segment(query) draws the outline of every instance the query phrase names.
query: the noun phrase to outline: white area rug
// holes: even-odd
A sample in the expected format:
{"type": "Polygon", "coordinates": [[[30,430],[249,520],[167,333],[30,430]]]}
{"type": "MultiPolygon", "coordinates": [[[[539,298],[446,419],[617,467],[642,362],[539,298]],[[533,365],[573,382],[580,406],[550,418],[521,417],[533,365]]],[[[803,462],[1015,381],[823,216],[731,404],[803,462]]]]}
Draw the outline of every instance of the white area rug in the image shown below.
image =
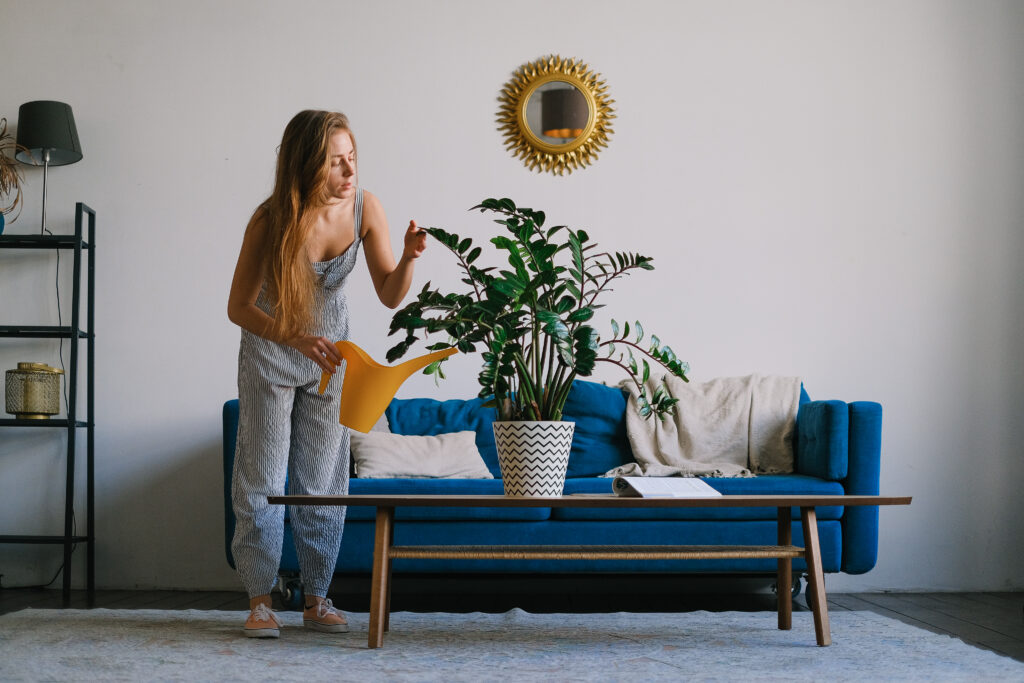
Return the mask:
{"type": "Polygon", "coordinates": [[[792,631],[778,631],[775,613],[591,614],[530,614],[516,609],[504,614],[393,613],[383,649],[367,650],[368,614],[348,614],[352,631],[337,636],[304,631],[298,612],[280,613],[286,625],[279,640],[249,640],[241,634],[244,612],[132,610],[27,610],[0,616],[0,681],[142,681],[165,680],[214,681],[504,681],[605,681],[758,680],[800,681],[887,680],[1024,680],[1024,664],[869,612],[835,612],[831,614],[833,646],[816,647],[811,614],[794,613],[792,631]]]}

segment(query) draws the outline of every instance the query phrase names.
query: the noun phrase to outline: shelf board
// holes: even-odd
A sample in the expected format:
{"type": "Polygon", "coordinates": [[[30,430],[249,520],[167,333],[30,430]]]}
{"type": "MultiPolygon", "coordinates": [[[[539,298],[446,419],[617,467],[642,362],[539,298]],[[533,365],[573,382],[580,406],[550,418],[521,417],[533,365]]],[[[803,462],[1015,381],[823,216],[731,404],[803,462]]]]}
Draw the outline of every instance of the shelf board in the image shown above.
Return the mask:
{"type": "MultiPolygon", "coordinates": [[[[65,418],[35,419],[11,419],[5,418],[0,420],[0,427],[30,427],[53,428],[67,428],[70,422],[65,418]]],[[[74,426],[83,428],[89,426],[89,423],[85,421],[76,421],[74,426]]]]}
{"type": "Polygon", "coordinates": [[[68,537],[60,536],[34,535],[0,535],[0,543],[35,544],[52,544],[79,543],[90,542],[89,536],[72,536],[68,537]]]}
{"type": "MultiPolygon", "coordinates": [[[[7,338],[71,338],[74,334],[73,329],[69,326],[23,325],[7,325],[5,326],[0,326],[0,337],[7,338]]],[[[76,334],[80,338],[88,339],[92,336],[83,330],[79,329],[76,334]]]]}
{"type": "MultiPolygon", "coordinates": [[[[24,234],[8,234],[0,236],[0,248],[27,249],[73,249],[80,241],[72,234],[68,235],[24,234]]],[[[82,248],[86,250],[90,248],[86,240],[81,240],[82,248]]]]}

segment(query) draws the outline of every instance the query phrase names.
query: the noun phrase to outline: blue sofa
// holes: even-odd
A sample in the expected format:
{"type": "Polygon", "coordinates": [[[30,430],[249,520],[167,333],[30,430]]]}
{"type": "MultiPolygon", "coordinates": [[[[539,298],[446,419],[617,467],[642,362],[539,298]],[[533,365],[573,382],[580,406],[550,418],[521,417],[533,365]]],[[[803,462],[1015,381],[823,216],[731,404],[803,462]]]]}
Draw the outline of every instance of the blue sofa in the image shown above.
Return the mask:
{"type": "MultiPolygon", "coordinates": [[[[692,545],[775,544],[777,531],[775,508],[667,508],[633,509],[583,508],[400,508],[396,516],[395,543],[401,545],[575,544],[692,545]]],[[[881,406],[872,402],[812,401],[802,389],[796,428],[794,474],[739,478],[706,478],[707,483],[725,494],[878,494],[880,466],[881,406]]],[[[481,399],[441,401],[421,398],[392,400],[386,412],[392,432],[402,434],[434,434],[473,430],[480,453],[496,479],[350,479],[351,494],[417,493],[502,494],[502,485],[492,429],[494,410],[481,408],[481,399]]],[[[573,386],[563,416],[576,424],[564,493],[610,492],[611,480],[599,475],[633,460],[625,429],[626,396],[620,389],[578,380],[573,386]]],[[[550,573],[558,572],[773,574],[777,566],[774,560],[573,561],[410,560],[395,560],[394,572],[550,573]]],[[[876,564],[878,516],[876,507],[827,507],[817,511],[824,572],[865,573],[876,564]]],[[[336,572],[369,574],[373,560],[374,508],[349,508],[336,572]]],[[[238,421],[238,400],[229,400],[223,407],[224,498],[227,558],[233,568],[230,545],[234,525],[229,489],[238,421]]],[[[295,576],[299,566],[287,520],[281,569],[282,576],[295,576]]],[[[286,592],[286,605],[294,602],[295,581],[286,592]]],[[[793,522],[793,538],[803,538],[799,521],[793,522]]],[[[806,569],[802,560],[795,560],[794,575],[806,569]]]]}

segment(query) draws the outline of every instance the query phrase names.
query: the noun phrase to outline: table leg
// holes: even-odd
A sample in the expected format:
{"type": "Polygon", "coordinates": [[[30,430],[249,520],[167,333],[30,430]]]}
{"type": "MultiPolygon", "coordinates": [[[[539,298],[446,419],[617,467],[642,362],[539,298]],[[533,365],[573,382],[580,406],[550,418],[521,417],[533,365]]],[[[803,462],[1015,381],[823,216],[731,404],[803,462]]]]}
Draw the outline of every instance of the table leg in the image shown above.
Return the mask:
{"type": "MultiPolygon", "coordinates": [[[[777,570],[776,589],[778,605],[778,629],[783,630],[790,630],[792,622],[792,558],[778,558],[777,563],[777,570]]],[[[790,506],[778,507],[778,546],[792,546],[791,510],[790,506]]]]}
{"type": "Polygon", "coordinates": [[[826,646],[831,644],[830,628],[827,607],[816,518],[816,510],[812,507],[801,507],[801,519],[805,544],[805,559],[808,571],[808,591],[813,600],[812,608],[817,642],[818,646],[826,646]]]}
{"type": "MultiPolygon", "coordinates": [[[[392,559],[389,552],[387,561],[386,574],[386,589],[385,602],[384,625],[384,632],[389,631],[390,619],[390,608],[392,579],[392,559]]],[[[390,525],[389,536],[389,543],[388,548],[393,547],[394,543],[394,525],[392,521],[390,525]]]]}
{"type": "Polygon", "coordinates": [[[374,559],[373,564],[368,644],[368,648],[373,649],[381,647],[387,622],[388,599],[390,592],[389,581],[390,551],[395,507],[377,507],[376,517],[374,559]]]}

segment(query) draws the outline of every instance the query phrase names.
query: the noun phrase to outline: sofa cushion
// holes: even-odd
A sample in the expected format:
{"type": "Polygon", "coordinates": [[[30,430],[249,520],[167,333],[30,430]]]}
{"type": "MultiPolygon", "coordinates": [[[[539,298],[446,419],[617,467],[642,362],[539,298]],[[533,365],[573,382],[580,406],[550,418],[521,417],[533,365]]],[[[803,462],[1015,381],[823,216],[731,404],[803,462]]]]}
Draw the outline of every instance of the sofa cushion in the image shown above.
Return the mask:
{"type": "MultiPolygon", "coordinates": [[[[563,413],[563,420],[575,422],[574,435],[567,477],[595,476],[634,460],[626,437],[625,420],[626,397],[622,390],[592,382],[577,380],[572,385],[563,413]]],[[[497,412],[492,408],[483,408],[484,399],[438,401],[434,399],[393,399],[385,412],[392,433],[411,435],[431,435],[468,430],[476,432],[476,445],[488,468],[495,477],[501,477],[492,427],[497,412]]]]}
{"type": "MultiPolygon", "coordinates": [[[[411,478],[389,479],[362,479],[354,478],[349,481],[349,493],[353,495],[410,494],[437,495],[443,494],[460,495],[503,495],[503,487],[500,479],[429,479],[411,478]]],[[[398,507],[396,511],[396,520],[463,521],[536,521],[550,519],[551,508],[514,508],[438,507],[398,507]]],[[[375,508],[366,506],[349,506],[346,519],[353,520],[375,520],[375,508]]]]}
{"type": "Polygon", "coordinates": [[[796,470],[800,473],[831,480],[838,481],[846,478],[848,471],[849,414],[847,404],[841,401],[832,400],[807,402],[800,405],[797,422],[797,435],[795,452],[796,470]]]}
{"type": "Polygon", "coordinates": [[[621,389],[587,381],[577,380],[572,385],[563,413],[563,419],[575,422],[574,433],[567,474],[569,478],[597,476],[634,460],[627,438],[625,416],[627,396],[621,389]]]}
{"type": "MultiPolygon", "coordinates": [[[[777,511],[775,507],[713,508],[554,508],[551,519],[605,520],[777,520],[777,511]]],[[[822,495],[843,495],[844,491],[840,483],[808,476],[787,474],[783,475],[763,475],[755,477],[723,478],[701,478],[724,495],[792,495],[799,494],[822,495]]],[[[592,478],[566,479],[564,495],[605,493],[612,494],[611,478],[592,478]]],[[[838,506],[823,506],[817,508],[817,519],[822,520],[837,520],[842,516],[843,508],[838,506]]],[[[799,510],[794,508],[794,519],[799,519],[799,510]]]]}
{"type": "Polygon", "coordinates": [[[409,399],[393,399],[385,412],[392,433],[408,435],[436,435],[446,433],[465,431],[475,431],[475,443],[484,462],[494,477],[501,477],[492,427],[497,412],[492,408],[482,408],[483,399],[460,400],[454,399],[442,401],[425,398],[409,399]]]}
{"type": "Polygon", "coordinates": [[[475,431],[466,431],[436,435],[406,435],[378,432],[361,433],[352,429],[351,436],[351,451],[357,478],[456,478],[489,479],[493,477],[480,455],[475,443],[475,431]]]}

